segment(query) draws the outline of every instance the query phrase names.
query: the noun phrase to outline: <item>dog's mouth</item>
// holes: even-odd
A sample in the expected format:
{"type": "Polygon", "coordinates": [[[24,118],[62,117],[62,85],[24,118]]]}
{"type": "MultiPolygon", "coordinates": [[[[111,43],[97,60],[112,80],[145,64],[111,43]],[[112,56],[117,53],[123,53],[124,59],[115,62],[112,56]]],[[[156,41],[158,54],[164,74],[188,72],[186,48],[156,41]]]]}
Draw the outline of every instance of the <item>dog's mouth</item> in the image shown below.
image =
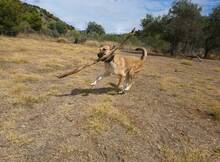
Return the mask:
{"type": "Polygon", "coordinates": [[[98,58],[102,58],[105,54],[106,55],[105,53],[101,52],[100,52],[97,54],[98,58]]]}

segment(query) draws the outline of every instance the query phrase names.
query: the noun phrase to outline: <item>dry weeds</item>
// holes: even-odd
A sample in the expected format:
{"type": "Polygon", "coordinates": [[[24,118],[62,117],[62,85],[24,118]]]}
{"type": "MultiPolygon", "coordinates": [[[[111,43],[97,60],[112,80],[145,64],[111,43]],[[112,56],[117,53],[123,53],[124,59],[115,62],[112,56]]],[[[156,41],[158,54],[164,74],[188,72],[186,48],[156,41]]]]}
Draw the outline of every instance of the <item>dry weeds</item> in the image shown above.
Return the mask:
{"type": "Polygon", "coordinates": [[[192,64],[192,61],[188,60],[183,60],[182,59],[181,64],[189,66],[192,66],[193,62],[192,64]]]}
{"type": "Polygon", "coordinates": [[[201,162],[205,162],[210,161],[215,155],[217,158],[218,154],[213,151],[211,152],[208,150],[193,149],[185,150],[182,152],[178,152],[175,150],[169,148],[165,148],[163,149],[165,157],[164,161],[171,162],[169,161],[178,162],[197,162],[197,161],[201,162]]]}
{"type": "Polygon", "coordinates": [[[105,100],[103,104],[93,105],[92,106],[91,114],[88,119],[87,122],[86,127],[90,132],[94,133],[100,133],[105,130],[110,128],[112,124],[112,121],[114,124],[118,124],[126,130],[126,132],[135,132],[136,130],[136,129],[134,125],[131,121],[125,114],[121,113],[118,109],[114,107],[109,103],[105,100]]]}

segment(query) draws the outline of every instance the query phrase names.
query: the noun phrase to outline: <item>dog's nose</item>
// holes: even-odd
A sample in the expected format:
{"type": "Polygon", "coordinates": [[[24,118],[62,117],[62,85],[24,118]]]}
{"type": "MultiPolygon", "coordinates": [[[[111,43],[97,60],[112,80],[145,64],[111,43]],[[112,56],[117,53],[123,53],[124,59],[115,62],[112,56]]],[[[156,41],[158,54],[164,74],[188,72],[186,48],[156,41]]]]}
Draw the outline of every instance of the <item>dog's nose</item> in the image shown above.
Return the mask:
{"type": "Polygon", "coordinates": [[[96,55],[100,58],[103,57],[104,54],[101,52],[96,55]]]}

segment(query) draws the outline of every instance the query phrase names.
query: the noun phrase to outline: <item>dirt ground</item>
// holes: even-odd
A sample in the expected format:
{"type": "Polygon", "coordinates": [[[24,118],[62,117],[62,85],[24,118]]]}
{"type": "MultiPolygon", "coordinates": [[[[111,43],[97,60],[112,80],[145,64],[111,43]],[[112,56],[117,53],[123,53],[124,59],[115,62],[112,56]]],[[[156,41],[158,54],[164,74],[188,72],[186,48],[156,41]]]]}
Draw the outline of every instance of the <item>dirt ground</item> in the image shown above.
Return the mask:
{"type": "Polygon", "coordinates": [[[0,162],[71,162],[171,162],[216,162],[220,160],[220,61],[206,60],[202,61],[153,56],[149,56],[143,70],[135,79],[135,83],[130,92],[124,95],[118,95],[114,86],[117,77],[111,77],[102,81],[96,88],[91,89],[90,84],[103,70],[103,64],[98,64],[75,75],[59,80],[55,76],[73,67],[90,61],[96,58],[97,48],[88,46],[58,43],[52,41],[21,38],[0,37],[0,162]]]}

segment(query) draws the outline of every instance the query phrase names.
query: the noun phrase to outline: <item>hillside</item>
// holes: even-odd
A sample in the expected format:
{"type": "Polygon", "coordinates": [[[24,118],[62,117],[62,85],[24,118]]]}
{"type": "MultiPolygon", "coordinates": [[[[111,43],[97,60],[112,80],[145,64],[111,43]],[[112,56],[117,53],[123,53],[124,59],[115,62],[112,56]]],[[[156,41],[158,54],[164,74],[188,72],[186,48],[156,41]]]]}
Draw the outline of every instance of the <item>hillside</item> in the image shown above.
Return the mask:
{"type": "Polygon", "coordinates": [[[49,26],[50,22],[54,22],[59,23],[64,25],[66,29],[70,30],[74,30],[76,29],[72,26],[63,21],[57,17],[55,16],[51,13],[44,9],[37,6],[25,3],[22,3],[26,11],[30,11],[31,12],[32,10],[36,11],[41,15],[41,19],[42,19],[45,26],[49,26]]]}
{"type": "Polygon", "coordinates": [[[40,7],[21,2],[20,0],[4,0],[0,1],[0,34],[15,36],[19,33],[36,33],[50,36],[57,37],[65,35],[69,32],[73,31],[74,33],[75,29],[73,26],[69,25],[55,16],[44,9],[40,8],[40,7]]]}
{"type": "Polygon", "coordinates": [[[201,61],[154,56],[149,56],[141,73],[135,78],[135,82],[130,92],[124,95],[118,95],[114,87],[116,77],[111,77],[103,81],[95,88],[91,90],[90,83],[102,72],[103,67],[101,63],[63,80],[57,80],[56,75],[82,63],[88,62],[96,58],[97,48],[80,45],[60,43],[42,40],[4,37],[0,36],[0,43],[0,161],[13,162],[31,162],[35,161],[40,162],[50,161],[97,162],[103,161],[112,162],[156,162],[160,161],[167,162],[173,161],[184,162],[198,161],[203,162],[218,162],[220,158],[220,110],[220,61],[205,60],[201,61]]]}

